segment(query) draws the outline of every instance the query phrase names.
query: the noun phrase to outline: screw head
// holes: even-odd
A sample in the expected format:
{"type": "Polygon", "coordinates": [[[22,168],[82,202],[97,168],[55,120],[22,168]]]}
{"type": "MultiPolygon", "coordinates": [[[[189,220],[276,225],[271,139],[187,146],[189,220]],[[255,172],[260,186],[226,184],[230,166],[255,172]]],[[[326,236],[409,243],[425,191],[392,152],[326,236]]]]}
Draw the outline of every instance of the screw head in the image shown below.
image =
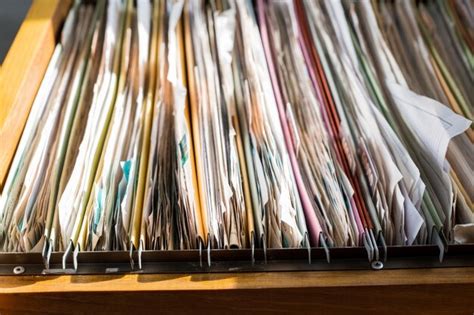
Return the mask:
{"type": "Polygon", "coordinates": [[[14,266],[13,272],[15,275],[19,275],[24,273],[25,272],[25,268],[22,266],[16,266],[15,268],[14,266]]]}
{"type": "Polygon", "coordinates": [[[372,269],[376,270],[380,270],[383,269],[384,265],[383,262],[376,260],[378,261],[373,261],[371,264],[372,269]]]}

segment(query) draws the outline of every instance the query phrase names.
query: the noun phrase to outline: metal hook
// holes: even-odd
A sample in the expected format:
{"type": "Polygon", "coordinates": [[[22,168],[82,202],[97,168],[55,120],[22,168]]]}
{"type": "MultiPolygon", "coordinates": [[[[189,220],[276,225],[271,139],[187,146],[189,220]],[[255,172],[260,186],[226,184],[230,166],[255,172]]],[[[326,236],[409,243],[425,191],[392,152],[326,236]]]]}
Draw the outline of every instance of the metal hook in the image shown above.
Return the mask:
{"type": "Polygon", "coordinates": [[[311,248],[309,240],[308,234],[306,231],[304,239],[304,243],[306,246],[308,254],[308,264],[311,264],[312,260],[311,259],[311,248]]]}
{"type": "Polygon", "coordinates": [[[251,246],[251,264],[254,265],[255,263],[255,236],[253,231],[251,234],[251,240],[250,238],[251,246]]]}
{"type": "Polygon", "coordinates": [[[41,256],[42,254],[43,263],[45,267],[45,269],[49,269],[49,261],[47,259],[47,253],[49,249],[49,243],[45,236],[43,236],[44,242],[42,251],[41,256]]]}
{"type": "Polygon", "coordinates": [[[78,256],[80,249],[80,245],[78,244],[75,248],[73,252],[73,266],[75,271],[77,271],[78,267],[78,256]]]}
{"type": "Polygon", "coordinates": [[[387,250],[387,246],[384,238],[382,234],[383,233],[379,233],[378,239],[380,244],[383,251],[383,262],[386,262],[387,260],[387,254],[388,256],[387,250]]]}
{"type": "Polygon", "coordinates": [[[138,267],[141,271],[142,267],[142,251],[144,246],[143,243],[142,239],[139,243],[138,252],[138,267]]]}
{"type": "Polygon", "coordinates": [[[369,239],[372,245],[372,246],[374,253],[374,260],[379,261],[379,251],[375,237],[372,229],[370,229],[369,232],[369,239]]]}
{"type": "Polygon", "coordinates": [[[134,270],[134,266],[133,253],[133,245],[132,243],[130,247],[129,254],[130,260],[131,270],[134,270]]]}
{"type": "Polygon", "coordinates": [[[72,241],[70,241],[66,250],[64,254],[63,253],[62,262],[62,267],[65,271],[67,264],[67,258],[72,251],[73,249],[73,245],[72,241]]]}
{"type": "Polygon", "coordinates": [[[330,263],[331,259],[330,258],[330,253],[329,248],[327,244],[326,239],[323,234],[324,233],[320,233],[320,244],[323,248],[325,252],[326,256],[327,263],[330,263]]]}
{"type": "Polygon", "coordinates": [[[447,246],[445,246],[445,240],[447,244],[447,242],[442,231],[437,232],[439,233],[433,233],[432,236],[432,242],[439,247],[439,259],[440,263],[442,263],[444,259],[444,255],[447,250],[447,246]]]}
{"type": "Polygon", "coordinates": [[[50,245],[48,246],[47,259],[46,258],[47,268],[45,269],[49,269],[51,256],[53,251],[54,246],[53,245],[53,241],[51,238],[49,241],[50,245]]]}
{"type": "Polygon", "coordinates": [[[264,263],[267,264],[267,251],[266,242],[265,235],[262,235],[261,238],[263,246],[264,259],[264,263]]]}
{"type": "Polygon", "coordinates": [[[198,241],[199,255],[200,266],[202,269],[202,248],[203,242],[201,238],[199,237],[198,241]]]}
{"type": "Polygon", "coordinates": [[[373,248],[371,247],[371,243],[369,238],[368,240],[368,231],[366,230],[363,235],[363,243],[366,250],[367,251],[368,259],[369,262],[373,261],[373,255],[374,257],[373,248]]]}
{"type": "Polygon", "coordinates": [[[45,267],[45,269],[49,269],[49,265],[51,253],[51,247],[52,245],[49,239],[46,238],[46,236],[43,236],[44,240],[44,244],[43,246],[42,253],[43,263],[45,267]]]}
{"type": "Polygon", "coordinates": [[[210,237],[208,237],[207,253],[208,268],[209,267],[211,267],[211,254],[210,250],[211,248],[211,244],[210,237]]]}

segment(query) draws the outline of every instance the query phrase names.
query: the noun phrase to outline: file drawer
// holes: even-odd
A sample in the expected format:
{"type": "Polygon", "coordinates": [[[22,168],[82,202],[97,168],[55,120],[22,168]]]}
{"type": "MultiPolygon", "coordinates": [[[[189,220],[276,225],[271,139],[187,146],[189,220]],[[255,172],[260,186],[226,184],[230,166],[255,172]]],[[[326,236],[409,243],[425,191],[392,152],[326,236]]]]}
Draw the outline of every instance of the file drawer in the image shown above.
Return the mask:
{"type": "MultiPolygon", "coordinates": [[[[443,249],[437,246],[385,246],[381,243],[372,254],[365,247],[344,248],[311,247],[296,249],[266,249],[258,248],[219,250],[204,246],[196,250],[177,251],[91,252],[15,253],[0,253],[0,313],[48,313],[90,313],[92,303],[98,312],[133,312],[146,313],[161,307],[167,312],[200,310],[235,311],[243,306],[249,311],[274,312],[285,310],[296,312],[314,312],[321,307],[333,312],[349,311],[360,314],[362,309],[377,310],[384,313],[472,313],[474,309],[474,244],[450,245],[443,249]],[[378,259],[369,259],[374,253],[378,259]]],[[[0,69],[0,188],[3,185],[33,101],[45,72],[60,30],[72,1],[50,0],[34,0],[32,5],[0,69]]]]}

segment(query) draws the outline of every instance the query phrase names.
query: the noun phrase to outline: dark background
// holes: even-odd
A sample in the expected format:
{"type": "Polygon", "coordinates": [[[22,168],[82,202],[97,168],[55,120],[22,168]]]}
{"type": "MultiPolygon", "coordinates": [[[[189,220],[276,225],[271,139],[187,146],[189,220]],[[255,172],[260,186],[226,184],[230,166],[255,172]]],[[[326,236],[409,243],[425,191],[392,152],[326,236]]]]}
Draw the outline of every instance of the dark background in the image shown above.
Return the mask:
{"type": "Polygon", "coordinates": [[[23,21],[31,5],[32,0],[0,0],[0,65],[2,64],[21,24],[23,21]]]}

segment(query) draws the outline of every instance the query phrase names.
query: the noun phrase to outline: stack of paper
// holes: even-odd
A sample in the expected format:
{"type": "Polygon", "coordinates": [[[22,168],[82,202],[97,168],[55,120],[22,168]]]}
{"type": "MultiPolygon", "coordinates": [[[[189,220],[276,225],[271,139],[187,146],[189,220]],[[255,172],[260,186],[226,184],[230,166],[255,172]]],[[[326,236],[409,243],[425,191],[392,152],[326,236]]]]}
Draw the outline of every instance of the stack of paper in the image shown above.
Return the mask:
{"type": "Polygon", "coordinates": [[[0,244],[3,251],[108,251],[209,249],[365,246],[371,254],[384,245],[446,244],[474,242],[473,131],[474,31],[471,1],[391,2],[349,1],[233,0],[98,0],[95,5],[78,2],[72,7],[37,95],[0,198],[0,244]]]}

